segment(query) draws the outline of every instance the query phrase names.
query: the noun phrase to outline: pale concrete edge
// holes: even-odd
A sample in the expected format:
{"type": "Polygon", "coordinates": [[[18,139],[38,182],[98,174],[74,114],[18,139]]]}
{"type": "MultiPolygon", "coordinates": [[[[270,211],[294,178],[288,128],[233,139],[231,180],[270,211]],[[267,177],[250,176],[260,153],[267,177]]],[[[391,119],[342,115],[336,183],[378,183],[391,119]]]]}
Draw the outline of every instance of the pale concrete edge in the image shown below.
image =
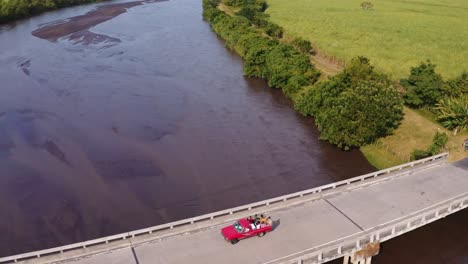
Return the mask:
{"type": "Polygon", "coordinates": [[[441,202],[422,209],[409,215],[398,218],[379,225],[334,241],[299,252],[273,260],[264,263],[264,264],[303,263],[298,261],[315,256],[321,255],[323,259],[317,258],[318,261],[306,262],[309,263],[324,263],[343,256],[351,252],[362,249],[363,244],[357,241],[367,240],[371,242],[384,242],[390,239],[408,232],[465,209],[468,208],[468,192],[455,196],[441,202]],[[332,251],[338,251],[336,255],[327,257],[323,257],[324,252],[329,252],[332,251]],[[356,245],[353,249],[344,250],[342,246],[350,244],[356,245]],[[397,232],[396,227],[403,225],[407,228],[397,232]],[[417,224],[410,225],[415,220],[421,219],[417,224]],[[379,234],[388,232],[387,236],[383,237],[379,234]],[[446,209],[443,213],[439,211],[446,209]],[[298,259],[299,255],[304,255],[298,259]],[[428,219],[428,215],[432,216],[428,219]]]}

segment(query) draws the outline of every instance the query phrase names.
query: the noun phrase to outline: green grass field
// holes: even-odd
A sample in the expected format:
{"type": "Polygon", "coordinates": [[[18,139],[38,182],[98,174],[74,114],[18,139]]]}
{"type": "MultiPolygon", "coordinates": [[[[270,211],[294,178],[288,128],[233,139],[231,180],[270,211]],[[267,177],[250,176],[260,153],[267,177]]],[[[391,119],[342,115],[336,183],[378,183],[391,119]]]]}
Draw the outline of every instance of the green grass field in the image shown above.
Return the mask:
{"type": "Polygon", "coordinates": [[[452,132],[445,129],[438,124],[429,119],[418,111],[407,108],[405,108],[405,117],[401,125],[396,129],[392,135],[380,139],[373,144],[362,147],[361,150],[372,165],[380,169],[391,167],[410,161],[411,153],[417,148],[425,150],[429,147],[436,132],[445,132],[449,136],[449,140],[446,146],[446,151],[450,151],[450,161],[456,161],[468,157],[468,152],[464,152],[462,145],[464,139],[468,137],[468,130],[454,136],[452,132]]]}
{"type": "Polygon", "coordinates": [[[362,55],[367,56],[375,66],[395,79],[407,77],[411,66],[415,66],[424,60],[429,59],[438,66],[438,70],[444,78],[451,78],[468,69],[468,0],[411,0],[407,1],[391,0],[370,0],[374,5],[374,10],[364,11],[360,6],[361,0],[268,0],[269,7],[267,11],[271,16],[271,20],[284,27],[287,33],[296,36],[301,36],[310,40],[320,52],[346,61],[355,56],[362,55]]]}

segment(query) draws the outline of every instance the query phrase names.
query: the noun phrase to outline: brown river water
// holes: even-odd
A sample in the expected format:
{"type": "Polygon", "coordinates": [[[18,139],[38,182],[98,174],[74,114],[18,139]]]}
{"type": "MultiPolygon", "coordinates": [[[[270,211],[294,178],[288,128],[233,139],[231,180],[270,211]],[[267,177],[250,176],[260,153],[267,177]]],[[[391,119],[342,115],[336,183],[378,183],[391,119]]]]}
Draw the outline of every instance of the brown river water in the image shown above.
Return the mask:
{"type": "MultiPolygon", "coordinates": [[[[312,119],[299,116],[280,91],[269,88],[264,80],[243,77],[241,58],[226,48],[202,17],[201,0],[150,1],[119,1],[68,8],[0,27],[0,234],[0,256],[47,248],[146,227],[231,207],[313,187],[363,174],[375,170],[358,151],[344,152],[320,140],[312,119]]],[[[372,263],[468,263],[468,215],[467,210],[384,244],[382,252],[372,263]]]]}

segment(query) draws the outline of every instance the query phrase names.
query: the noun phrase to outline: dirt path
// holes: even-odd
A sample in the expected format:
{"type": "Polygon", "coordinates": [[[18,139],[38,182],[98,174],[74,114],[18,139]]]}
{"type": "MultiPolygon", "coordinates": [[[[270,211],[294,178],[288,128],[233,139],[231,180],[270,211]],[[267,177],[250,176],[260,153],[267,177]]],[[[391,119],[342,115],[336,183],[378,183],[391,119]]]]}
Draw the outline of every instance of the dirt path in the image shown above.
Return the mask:
{"type": "Polygon", "coordinates": [[[344,69],[344,62],[336,58],[328,56],[319,51],[316,50],[314,55],[311,56],[311,60],[316,67],[316,68],[322,72],[322,74],[321,78],[323,79],[329,76],[331,76],[335,75],[340,72],[344,69]]]}

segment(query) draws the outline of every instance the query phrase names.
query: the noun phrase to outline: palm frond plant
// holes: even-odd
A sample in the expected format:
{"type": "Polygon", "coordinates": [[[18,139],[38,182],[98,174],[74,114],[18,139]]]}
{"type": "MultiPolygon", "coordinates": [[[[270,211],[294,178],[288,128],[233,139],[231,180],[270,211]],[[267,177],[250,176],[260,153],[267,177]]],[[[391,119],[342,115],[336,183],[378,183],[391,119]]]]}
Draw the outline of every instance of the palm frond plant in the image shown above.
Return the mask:
{"type": "Polygon", "coordinates": [[[437,121],[441,123],[441,125],[450,130],[454,131],[454,135],[461,131],[465,130],[468,126],[468,95],[464,95],[458,98],[452,97],[448,97],[443,99],[439,101],[435,108],[437,115],[436,117],[437,121]]]}

